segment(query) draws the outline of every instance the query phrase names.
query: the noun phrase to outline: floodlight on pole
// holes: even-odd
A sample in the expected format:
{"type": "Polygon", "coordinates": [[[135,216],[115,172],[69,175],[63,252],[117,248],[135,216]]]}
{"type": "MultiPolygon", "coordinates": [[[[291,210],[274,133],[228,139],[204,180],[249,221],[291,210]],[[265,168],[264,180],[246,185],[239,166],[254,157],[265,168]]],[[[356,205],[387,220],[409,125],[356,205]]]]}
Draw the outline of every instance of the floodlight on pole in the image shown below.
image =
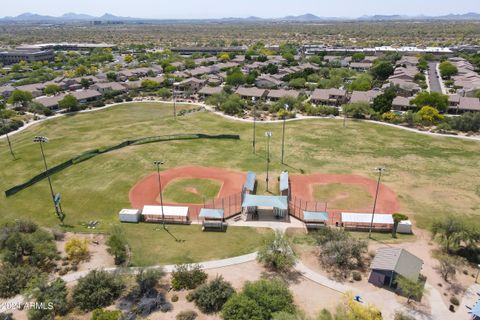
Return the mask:
{"type": "Polygon", "coordinates": [[[375,212],[376,206],[379,190],[382,173],[386,171],[386,168],[382,167],[376,167],[375,169],[374,167],[374,172],[378,173],[378,176],[376,190],[373,207],[371,221],[369,229],[369,238],[371,238],[371,236],[373,225],[375,212]]]}
{"type": "Polygon", "coordinates": [[[266,185],[266,190],[268,193],[269,189],[269,173],[270,155],[270,139],[272,136],[272,132],[269,131],[264,133],[267,138],[267,168],[266,185]]]}
{"type": "MultiPolygon", "coordinates": [[[[5,134],[6,138],[9,148],[11,154],[14,160],[16,160],[15,154],[14,154],[11,142],[7,131],[5,134]]],[[[2,117],[2,122],[4,127],[6,128],[6,122],[5,118],[2,117]]]]}
{"type": "Polygon", "coordinates": [[[162,187],[160,171],[160,166],[164,164],[164,161],[162,160],[157,160],[159,161],[154,161],[154,165],[156,166],[157,170],[158,181],[159,187],[160,202],[161,204],[162,222],[163,228],[166,229],[165,223],[164,208],[163,202],[162,187]]]}
{"type": "Polygon", "coordinates": [[[282,150],[281,159],[281,163],[284,164],[284,151],[285,137],[285,133],[286,117],[286,113],[287,113],[289,109],[289,105],[287,104],[284,105],[285,110],[283,114],[283,121],[282,138],[282,150]]]}
{"type": "Polygon", "coordinates": [[[45,173],[47,176],[48,181],[52,199],[55,209],[57,216],[61,222],[63,225],[63,223],[65,216],[61,207],[60,201],[60,197],[58,195],[58,201],[54,192],[50,176],[50,174],[48,174],[48,167],[44,151],[43,146],[44,143],[48,143],[49,141],[48,137],[42,136],[35,136],[33,140],[33,142],[38,143],[40,146],[42,156],[45,170],[45,173]]]}
{"type": "Polygon", "coordinates": [[[253,107],[254,108],[253,115],[253,141],[252,139],[253,147],[253,152],[255,155],[256,151],[256,102],[255,97],[252,97],[253,107]]]}
{"type": "Polygon", "coordinates": [[[176,121],[176,88],[179,84],[179,82],[174,82],[173,85],[172,93],[173,99],[173,108],[174,118],[176,121]]]}

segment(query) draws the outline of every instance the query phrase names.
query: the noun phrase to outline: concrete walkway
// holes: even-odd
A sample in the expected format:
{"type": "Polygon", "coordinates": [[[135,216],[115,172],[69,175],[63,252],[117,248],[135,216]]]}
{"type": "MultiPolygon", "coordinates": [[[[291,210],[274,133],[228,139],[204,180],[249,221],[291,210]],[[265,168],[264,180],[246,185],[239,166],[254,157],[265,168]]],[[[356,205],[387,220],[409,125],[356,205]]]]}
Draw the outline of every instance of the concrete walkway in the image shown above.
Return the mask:
{"type": "MultiPolygon", "coordinates": [[[[410,128],[398,125],[378,121],[361,119],[357,119],[354,121],[362,121],[392,127],[403,130],[409,131],[415,133],[439,137],[446,137],[474,141],[480,141],[480,136],[473,136],[451,135],[418,130],[414,128],[410,128]]],[[[206,110],[229,120],[252,123],[254,119],[245,119],[227,115],[214,109],[213,107],[200,102],[176,102],[180,104],[198,106],[205,108],[206,110]]],[[[75,112],[80,114],[98,111],[110,108],[119,105],[139,103],[156,103],[173,104],[173,101],[157,100],[149,100],[145,99],[145,100],[134,101],[111,104],[103,107],[75,112]]],[[[30,122],[18,129],[9,133],[9,137],[23,131],[30,127],[39,123],[64,116],[70,115],[73,113],[63,113],[51,117],[45,118],[30,122]]],[[[334,119],[343,121],[343,117],[329,117],[311,116],[297,115],[297,118],[287,119],[286,122],[296,121],[318,119],[334,119]]],[[[280,123],[284,120],[264,120],[257,122],[261,123],[280,123]]],[[[0,139],[5,138],[7,135],[1,135],[0,139]]]]}

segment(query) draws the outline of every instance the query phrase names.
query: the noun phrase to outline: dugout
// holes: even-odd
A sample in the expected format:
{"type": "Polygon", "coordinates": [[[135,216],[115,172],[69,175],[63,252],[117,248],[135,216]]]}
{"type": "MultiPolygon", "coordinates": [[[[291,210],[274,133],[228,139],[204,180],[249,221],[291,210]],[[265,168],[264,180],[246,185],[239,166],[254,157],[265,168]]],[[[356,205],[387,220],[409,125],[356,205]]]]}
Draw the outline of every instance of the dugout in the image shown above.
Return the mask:
{"type": "Polygon", "coordinates": [[[189,223],[189,207],[181,206],[163,206],[163,215],[162,212],[162,206],[147,205],[143,207],[142,214],[144,222],[161,223],[165,220],[165,223],[178,224],[185,224],[189,223]]]}
{"type": "Polygon", "coordinates": [[[373,225],[372,222],[372,213],[349,213],[341,212],[341,226],[348,230],[363,231],[368,231],[372,223],[372,230],[382,232],[391,232],[393,228],[394,222],[392,215],[390,214],[375,213],[373,219],[373,225]]]}
{"type": "Polygon", "coordinates": [[[288,196],[275,196],[257,195],[245,194],[243,198],[242,204],[243,214],[244,220],[269,220],[269,218],[273,218],[277,220],[281,219],[286,220],[288,217],[288,196]]]}
{"type": "Polygon", "coordinates": [[[216,230],[223,231],[224,229],[224,210],[222,209],[216,209],[202,208],[199,213],[199,217],[202,221],[202,230],[205,231],[212,230],[216,230]]]}

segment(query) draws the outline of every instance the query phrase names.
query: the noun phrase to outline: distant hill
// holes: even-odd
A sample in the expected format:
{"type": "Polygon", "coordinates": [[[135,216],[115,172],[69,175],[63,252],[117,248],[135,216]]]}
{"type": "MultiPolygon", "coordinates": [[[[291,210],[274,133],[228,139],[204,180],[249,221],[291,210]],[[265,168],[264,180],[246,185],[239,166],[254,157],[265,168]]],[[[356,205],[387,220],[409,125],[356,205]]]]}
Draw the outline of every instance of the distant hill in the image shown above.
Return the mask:
{"type": "Polygon", "coordinates": [[[480,14],[472,12],[461,14],[451,14],[439,16],[427,16],[421,15],[417,16],[395,15],[380,15],[362,16],[357,18],[339,17],[321,17],[311,13],[296,16],[292,15],[279,18],[264,18],[253,16],[244,18],[236,17],[230,17],[218,19],[150,19],[118,16],[108,13],[98,17],[86,14],[82,14],[70,12],[57,17],[32,13],[24,13],[14,17],[8,16],[0,18],[1,22],[53,22],[90,21],[147,21],[151,22],[158,21],[193,21],[197,22],[220,21],[233,22],[237,21],[244,22],[280,21],[295,22],[343,21],[403,21],[407,20],[426,21],[438,20],[443,21],[480,21],[480,14]]]}

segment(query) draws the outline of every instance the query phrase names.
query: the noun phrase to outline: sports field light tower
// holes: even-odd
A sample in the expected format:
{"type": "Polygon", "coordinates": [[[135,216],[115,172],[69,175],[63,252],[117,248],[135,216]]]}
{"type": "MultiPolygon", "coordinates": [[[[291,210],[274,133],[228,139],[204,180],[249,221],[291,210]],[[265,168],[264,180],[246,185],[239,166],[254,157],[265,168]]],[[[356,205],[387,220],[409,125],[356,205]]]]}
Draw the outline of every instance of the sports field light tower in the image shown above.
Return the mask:
{"type": "Polygon", "coordinates": [[[158,181],[159,187],[159,192],[161,205],[162,221],[163,228],[166,230],[165,222],[164,209],[163,201],[162,188],[161,178],[160,171],[160,166],[164,164],[164,161],[162,160],[157,160],[159,161],[154,161],[154,165],[156,166],[157,170],[158,181]]]}
{"type": "Polygon", "coordinates": [[[54,192],[50,176],[48,173],[48,168],[43,148],[43,144],[49,142],[48,138],[44,136],[35,136],[33,140],[33,142],[38,143],[40,146],[42,156],[44,164],[45,172],[47,176],[48,181],[52,199],[55,209],[56,214],[62,225],[65,218],[65,215],[62,209],[61,204],[61,200],[60,193],[56,194],[54,192]]]}
{"type": "Polygon", "coordinates": [[[375,212],[376,206],[379,190],[380,183],[382,175],[386,170],[386,168],[382,167],[376,167],[375,169],[374,167],[374,172],[378,173],[378,176],[376,190],[373,207],[371,221],[369,229],[369,238],[371,238],[371,236],[373,225],[375,212]]]}
{"type": "Polygon", "coordinates": [[[264,133],[267,138],[267,168],[266,185],[266,190],[268,193],[269,189],[269,173],[270,155],[270,140],[272,136],[272,132],[268,131],[264,133]]]}
{"type": "MultiPolygon", "coordinates": [[[[5,135],[9,148],[11,154],[14,160],[16,160],[15,154],[14,154],[11,142],[7,131],[5,134],[5,135]]],[[[4,127],[6,128],[6,122],[5,118],[2,117],[2,122],[4,127]]]]}
{"type": "Polygon", "coordinates": [[[254,108],[253,115],[253,151],[254,155],[256,152],[256,102],[255,97],[252,97],[253,107],[254,108]]]}
{"type": "Polygon", "coordinates": [[[282,150],[281,159],[281,163],[284,164],[284,150],[285,138],[285,134],[286,116],[289,109],[289,105],[287,104],[284,105],[283,120],[282,138],[282,150]]]}

